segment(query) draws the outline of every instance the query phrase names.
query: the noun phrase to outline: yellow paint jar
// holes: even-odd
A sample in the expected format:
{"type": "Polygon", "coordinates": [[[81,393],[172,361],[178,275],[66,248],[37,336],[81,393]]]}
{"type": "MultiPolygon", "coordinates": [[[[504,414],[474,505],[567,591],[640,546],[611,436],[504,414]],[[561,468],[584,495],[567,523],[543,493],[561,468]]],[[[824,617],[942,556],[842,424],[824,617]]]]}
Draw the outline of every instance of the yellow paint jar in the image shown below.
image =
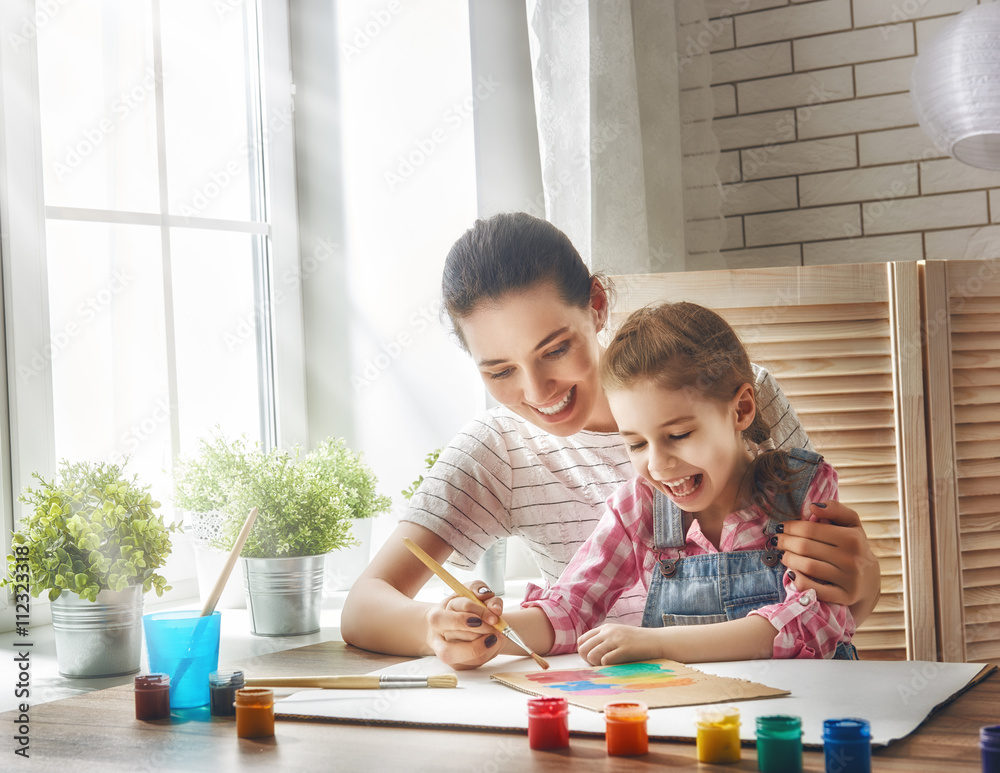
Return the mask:
{"type": "Polygon", "coordinates": [[[741,759],[741,748],[739,735],[740,721],[738,708],[731,706],[712,706],[699,709],[696,714],[697,740],[697,759],[702,762],[711,763],[723,763],[736,762],[741,759]]]}

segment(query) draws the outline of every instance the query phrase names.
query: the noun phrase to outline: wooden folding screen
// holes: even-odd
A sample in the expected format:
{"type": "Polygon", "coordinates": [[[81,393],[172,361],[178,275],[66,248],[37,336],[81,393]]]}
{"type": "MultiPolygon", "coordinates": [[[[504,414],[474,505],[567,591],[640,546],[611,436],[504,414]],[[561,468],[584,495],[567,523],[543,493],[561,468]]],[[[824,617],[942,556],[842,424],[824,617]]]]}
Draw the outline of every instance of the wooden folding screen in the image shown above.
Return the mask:
{"type": "Polygon", "coordinates": [[[923,265],[923,314],[929,423],[928,430],[934,526],[939,645],[942,661],[979,661],[1000,659],[1000,258],[974,261],[929,261],[923,265]]]}
{"type": "Polygon", "coordinates": [[[915,263],[868,264],[694,272],[612,277],[615,295],[613,325],[630,311],[655,301],[688,300],[711,307],[727,318],[750,348],[754,360],[770,369],[785,391],[818,450],[839,470],[841,500],[858,511],[882,567],[882,599],[854,639],[864,658],[936,660],[934,592],[930,558],[932,552],[925,442],[918,267],[915,263]]]}

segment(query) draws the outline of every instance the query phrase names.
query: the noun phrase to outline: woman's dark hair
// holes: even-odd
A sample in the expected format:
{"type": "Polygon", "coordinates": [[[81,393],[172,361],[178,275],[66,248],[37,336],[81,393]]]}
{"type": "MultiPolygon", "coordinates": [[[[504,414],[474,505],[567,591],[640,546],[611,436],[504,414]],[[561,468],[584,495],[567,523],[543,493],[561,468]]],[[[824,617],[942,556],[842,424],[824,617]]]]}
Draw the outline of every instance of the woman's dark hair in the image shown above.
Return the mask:
{"type": "MultiPolygon", "coordinates": [[[[681,302],[661,304],[638,309],[623,322],[600,361],[600,381],[606,390],[626,390],[640,383],[650,383],[667,390],[694,390],[705,398],[726,402],[734,398],[743,384],[749,384],[755,388],[756,380],[748,353],[733,328],[716,312],[694,303],[681,302]]],[[[744,478],[741,495],[776,520],[798,519],[799,513],[788,512],[784,504],[788,497],[778,496],[792,491],[796,472],[789,467],[787,452],[772,450],[762,452],[753,459],[744,478]]],[[[752,423],[743,433],[743,437],[759,445],[769,438],[769,430],[760,412],[756,411],[752,423]]]]}
{"type": "Polygon", "coordinates": [[[445,261],[442,280],[443,309],[450,319],[455,334],[463,348],[467,348],[460,326],[461,320],[469,315],[484,301],[498,301],[509,293],[529,288],[545,280],[555,284],[562,300],[570,305],[585,309],[590,303],[592,274],[567,236],[551,223],[523,212],[497,214],[487,219],[480,219],[454,243],[445,261]]]}

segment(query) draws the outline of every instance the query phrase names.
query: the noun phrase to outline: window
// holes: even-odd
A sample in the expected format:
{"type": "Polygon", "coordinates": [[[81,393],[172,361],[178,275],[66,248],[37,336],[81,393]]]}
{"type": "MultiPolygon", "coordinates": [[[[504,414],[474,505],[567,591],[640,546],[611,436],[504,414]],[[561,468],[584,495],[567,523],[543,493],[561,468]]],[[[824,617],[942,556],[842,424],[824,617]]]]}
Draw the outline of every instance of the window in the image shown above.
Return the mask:
{"type": "MultiPolygon", "coordinates": [[[[96,0],[86,3],[13,1],[0,10],[2,92],[0,215],[7,235],[2,245],[9,370],[11,478],[5,508],[5,533],[14,527],[13,503],[35,470],[51,475],[59,459],[129,459],[128,466],[164,505],[163,514],[171,519],[169,472],[174,457],[194,450],[198,439],[215,426],[271,446],[305,422],[291,413],[302,352],[274,353],[275,329],[293,342],[301,332],[296,299],[273,304],[270,278],[298,263],[294,219],[294,184],[286,6],[280,2],[243,0],[96,0]],[[276,400],[278,381],[288,385],[284,407],[276,400]],[[275,195],[287,203],[271,207],[275,195]]],[[[193,594],[194,563],[181,535],[165,572],[178,589],[193,594]]]]}

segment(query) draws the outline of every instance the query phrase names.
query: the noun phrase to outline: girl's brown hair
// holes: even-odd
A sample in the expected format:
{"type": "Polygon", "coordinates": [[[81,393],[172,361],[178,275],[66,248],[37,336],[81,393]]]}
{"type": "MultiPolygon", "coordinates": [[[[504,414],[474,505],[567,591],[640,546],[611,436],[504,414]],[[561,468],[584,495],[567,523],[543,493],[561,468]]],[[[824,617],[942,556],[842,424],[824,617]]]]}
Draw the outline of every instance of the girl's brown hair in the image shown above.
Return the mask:
{"type": "MultiPolygon", "coordinates": [[[[744,383],[754,387],[756,407],[756,380],[748,353],[733,328],[717,313],[703,306],[686,301],[649,306],[633,312],[622,324],[600,360],[600,380],[606,391],[626,390],[640,383],[649,383],[666,390],[695,390],[701,397],[726,402],[733,398],[744,383]]],[[[796,472],[789,467],[787,452],[778,450],[760,452],[752,461],[741,485],[741,498],[759,507],[774,520],[798,519],[799,513],[789,512],[784,504],[788,498],[778,496],[792,491],[796,472]]],[[[769,438],[769,430],[759,411],[755,410],[753,421],[743,433],[745,439],[759,445],[769,438]]]]}

